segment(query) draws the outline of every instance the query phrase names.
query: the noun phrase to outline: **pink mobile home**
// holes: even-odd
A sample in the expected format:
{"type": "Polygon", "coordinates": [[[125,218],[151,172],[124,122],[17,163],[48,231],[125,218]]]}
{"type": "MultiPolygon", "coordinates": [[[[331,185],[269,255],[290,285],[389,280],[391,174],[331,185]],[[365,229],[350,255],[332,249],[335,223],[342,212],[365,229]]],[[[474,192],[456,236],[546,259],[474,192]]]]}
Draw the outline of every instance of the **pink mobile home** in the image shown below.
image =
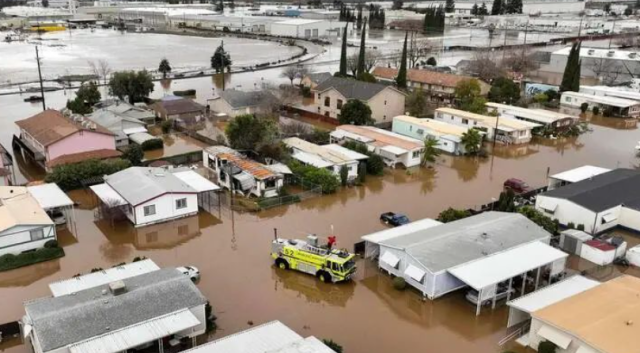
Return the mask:
{"type": "Polygon", "coordinates": [[[114,134],[106,128],[86,120],[77,121],[64,117],[60,112],[53,110],[47,110],[27,119],[16,122],[20,129],[20,143],[35,160],[41,163],[48,169],[64,164],[76,163],[88,159],[101,159],[118,157],[122,154],[116,150],[114,134]]]}

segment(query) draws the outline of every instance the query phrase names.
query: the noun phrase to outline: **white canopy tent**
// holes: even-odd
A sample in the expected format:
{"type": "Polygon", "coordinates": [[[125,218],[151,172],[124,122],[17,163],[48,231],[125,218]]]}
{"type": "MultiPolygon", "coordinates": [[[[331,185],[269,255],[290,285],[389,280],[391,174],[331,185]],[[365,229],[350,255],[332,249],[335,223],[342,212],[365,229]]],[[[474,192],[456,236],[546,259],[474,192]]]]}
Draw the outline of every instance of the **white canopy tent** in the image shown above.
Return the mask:
{"type": "Polygon", "coordinates": [[[535,286],[537,291],[541,268],[552,264],[551,276],[563,272],[567,254],[539,241],[535,241],[505,251],[470,262],[461,265],[448,270],[448,272],[479,292],[478,297],[477,314],[479,314],[481,303],[487,298],[493,298],[493,308],[495,304],[497,291],[497,285],[502,282],[509,281],[508,293],[510,293],[513,278],[522,275],[524,276],[522,292],[523,294],[527,271],[537,270],[535,286]]]}

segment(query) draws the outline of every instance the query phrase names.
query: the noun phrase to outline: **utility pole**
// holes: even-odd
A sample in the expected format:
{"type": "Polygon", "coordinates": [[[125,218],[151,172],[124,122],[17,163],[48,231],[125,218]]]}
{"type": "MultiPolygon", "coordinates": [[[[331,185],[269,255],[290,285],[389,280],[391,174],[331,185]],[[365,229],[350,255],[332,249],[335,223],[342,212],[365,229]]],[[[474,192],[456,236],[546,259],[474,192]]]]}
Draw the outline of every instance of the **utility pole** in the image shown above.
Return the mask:
{"type": "MultiPolygon", "coordinates": [[[[505,20],[506,28],[505,26],[504,37],[504,41],[502,51],[503,51],[502,56],[502,60],[504,63],[505,57],[505,53],[507,40],[508,26],[508,22],[509,21],[505,20]]],[[[494,143],[495,145],[495,141],[494,139],[494,143]]]]}
{"type": "Polygon", "coordinates": [[[608,47],[608,49],[611,49],[612,40],[615,32],[616,18],[614,18],[613,22],[613,26],[611,30],[609,42],[608,47]]]}
{"type": "Polygon", "coordinates": [[[221,44],[220,49],[221,47],[221,64],[222,82],[222,91],[225,91],[225,76],[224,72],[225,68],[225,55],[223,46],[224,42],[222,40],[221,44]]]}
{"type": "Polygon", "coordinates": [[[578,38],[580,38],[581,34],[582,24],[584,17],[585,16],[581,16],[579,26],[578,38]]]}
{"type": "Polygon", "coordinates": [[[44,93],[42,76],[41,71],[41,67],[40,62],[38,49],[37,45],[35,46],[36,52],[36,59],[38,67],[39,80],[41,96],[42,100],[42,105],[43,111],[46,110],[45,96],[44,93]]]}

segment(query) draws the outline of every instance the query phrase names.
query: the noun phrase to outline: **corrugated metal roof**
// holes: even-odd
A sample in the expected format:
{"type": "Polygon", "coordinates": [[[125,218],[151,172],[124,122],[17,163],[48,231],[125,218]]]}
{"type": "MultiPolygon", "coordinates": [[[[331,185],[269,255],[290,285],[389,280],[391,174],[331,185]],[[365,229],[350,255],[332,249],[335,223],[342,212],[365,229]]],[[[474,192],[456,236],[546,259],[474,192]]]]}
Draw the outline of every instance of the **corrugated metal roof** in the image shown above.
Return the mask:
{"type": "Polygon", "coordinates": [[[141,146],[144,142],[156,139],[160,139],[157,137],[152,135],[145,131],[143,132],[139,132],[133,133],[129,135],[128,136],[131,141],[141,146]]]}
{"type": "Polygon", "coordinates": [[[531,313],[544,308],[574,295],[600,285],[600,282],[578,275],[576,275],[546,287],[507,303],[509,306],[528,313],[531,313]]]}
{"type": "Polygon", "coordinates": [[[196,193],[196,190],[180,179],[173,175],[171,171],[161,168],[131,167],[106,177],[105,182],[130,204],[134,206],[164,194],[171,193],[196,193]]]}
{"type": "Polygon", "coordinates": [[[368,156],[349,149],[336,144],[330,144],[328,145],[323,145],[322,147],[328,150],[330,150],[341,154],[353,160],[362,160],[370,158],[368,156]]]}
{"type": "Polygon", "coordinates": [[[549,177],[551,178],[569,182],[574,183],[596,176],[610,171],[610,169],[588,165],[585,165],[580,167],[576,168],[552,175],[549,177]]]}
{"type": "MultiPolygon", "coordinates": [[[[39,225],[53,225],[53,222],[33,196],[27,193],[22,193],[12,197],[4,198],[0,201],[0,232],[4,231],[19,225],[30,225],[34,226],[39,225]]],[[[1,187],[5,188],[9,187],[1,187]]]]}
{"type": "Polygon", "coordinates": [[[244,171],[256,178],[260,180],[270,178],[276,176],[276,174],[265,166],[257,162],[243,157],[236,153],[219,153],[218,158],[229,161],[234,165],[244,171]]]}
{"type": "Polygon", "coordinates": [[[43,209],[47,210],[52,208],[61,207],[68,207],[74,204],[72,200],[54,183],[46,183],[48,184],[43,184],[32,186],[27,187],[28,192],[33,196],[43,209]]]}
{"type": "Polygon", "coordinates": [[[504,281],[527,272],[567,257],[567,254],[548,245],[539,241],[535,241],[530,243],[516,247],[491,255],[483,257],[448,270],[453,275],[476,290],[480,290],[487,287],[504,281]]]}
{"type": "Polygon", "coordinates": [[[383,241],[395,238],[415,232],[437,226],[444,223],[431,219],[427,218],[420,220],[416,221],[396,227],[387,229],[360,237],[364,240],[373,243],[379,243],[383,241]]]}
{"type": "Polygon", "coordinates": [[[172,174],[180,179],[198,192],[215,191],[221,189],[216,184],[210,181],[196,172],[192,170],[188,170],[186,171],[176,172],[172,174]]]}
{"type": "Polygon", "coordinates": [[[92,288],[128,278],[155,271],[161,269],[150,259],[146,259],[140,261],[134,262],[100,271],[87,274],[69,279],[51,283],[49,287],[54,297],[75,293],[87,289],[92,288]]]}
{"type": "Polygon", "coordinates": [[[70,346],[69,349],[71,353],[115,353],[124,351],[141,345],[176,333],[198,325],[200,324],[199,320],[191,313],[189,309],[184,309],[179,311],[159,317],[84,341],[70,346]]]}
{"type": "Polygon", "coordinates": [[[296,137],[292,137],[283,140],[282,142],[289,147],[306,153],[308,154],[315,155],[322,159],[335,165],[339,165],[352,162],[355,160],[353,159],[343,153],[324,148],[324,147],[301,139],[296,137]]]}

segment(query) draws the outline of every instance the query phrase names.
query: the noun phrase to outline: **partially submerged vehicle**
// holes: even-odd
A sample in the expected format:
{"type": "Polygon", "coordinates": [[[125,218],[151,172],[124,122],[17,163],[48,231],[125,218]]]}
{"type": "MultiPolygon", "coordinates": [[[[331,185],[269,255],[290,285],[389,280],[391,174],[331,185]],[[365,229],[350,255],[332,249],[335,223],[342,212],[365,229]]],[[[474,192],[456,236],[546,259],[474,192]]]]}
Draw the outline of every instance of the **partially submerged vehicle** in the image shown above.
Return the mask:
{"type": "Polygon", "coordinates": [[[279,269],[285,270],[292,269],[316,276],[320,281],[335,283],[350,280],[356,272],[355,255],[345,250],[333,249],[331,239],[326,246],[319,246],[317,236],[313,235],[308,235],[307,241],[299,240],[275,238],[272,242],[272,250],[271,255],[279,269]]]}

